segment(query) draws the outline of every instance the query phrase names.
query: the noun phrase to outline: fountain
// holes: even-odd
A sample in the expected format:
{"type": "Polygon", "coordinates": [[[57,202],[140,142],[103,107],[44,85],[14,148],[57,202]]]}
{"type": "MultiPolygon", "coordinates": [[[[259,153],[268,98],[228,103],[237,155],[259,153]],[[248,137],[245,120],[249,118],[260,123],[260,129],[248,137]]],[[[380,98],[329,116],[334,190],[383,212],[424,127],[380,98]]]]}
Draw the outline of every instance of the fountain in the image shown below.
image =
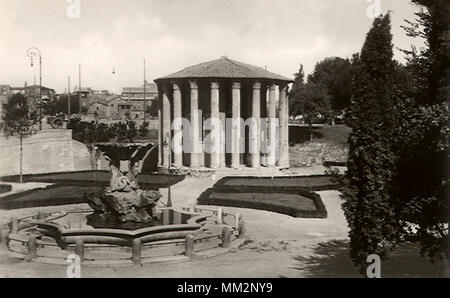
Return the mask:
{"type": "Polygon", "coordinates": [[[95,212],[88,216],[88,223],[96,228],[112,228],[135,229],[141,227],[145,227],[155,222],[155,205],[162,196],[159,191],[151,190],[143,190],[139,188],[136,176],[136,172],[139,165],[137,161],[130,170],[127,175],[123,175],[114,165],[111,165],[111,175],[110,186],[105,189],[102,193],[92,193],[86,194],[86,198],[89,205],[95,212]]]}
{"type": "Polygon", "coordinates": [[[157,206],[162,196],[159,191],[140,189],[138,181],[138,174],[141,167],[140,161],[151,149],[141,144],[99,144],[98,146],[109,159],[111,176],[109,185],[102,192],[84,194],[90,209],[63,210],[59,212],[47,212],[43,209],[36,215],[18,219],[12,219],[8,224],[0,228],[0,248],[5,248],[16,257],[43,262],[66,264],[66,256],[74,253],[80,257],[84,264],[103,264],[134,263],[188,260],[193,257],[209,257],[226,252],[241,245],[244,241],[245,225],[241,215],[225,212],[220,208],[194,206],[179,208],[157,206]],[[128,159],[129,171],[125,174],[119,170],[120,160],[128,159]]]}

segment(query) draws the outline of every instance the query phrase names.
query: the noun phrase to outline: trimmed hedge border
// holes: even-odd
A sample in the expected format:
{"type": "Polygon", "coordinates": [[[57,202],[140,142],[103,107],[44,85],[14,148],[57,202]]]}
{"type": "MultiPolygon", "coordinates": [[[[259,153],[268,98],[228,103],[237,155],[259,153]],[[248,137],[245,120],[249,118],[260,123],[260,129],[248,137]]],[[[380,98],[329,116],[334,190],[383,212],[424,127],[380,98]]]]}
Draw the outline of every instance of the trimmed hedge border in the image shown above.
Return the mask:
{"type": "MultiPolygon", "coordinates": [[[[36,174],[23,175],[24,182],[36,182],[53,183],[62,185],[67,186],[94,186],[92,185],[105,187],[109,185],[109,179],[101,181],[97,181],[90,179],[63,179],[55,177],[45,177],[48,176],[52,176],[76,174],[92,174],[96,172],[104,174],[109,173],[109,171],[100,170],[94,171],[77,171],[59,172],[36,174]]],[[[148,189],[152,189],[156,190],[160,188],[166,188],[173,185],[178,183],[184,180],[185,176],[181,175],[161,174],[140,174],[141,177],[161,176],[168,177],[167,182],[163,183],[139,182],[140,185],[148,189]]],[[[0,181],[11,182],[19,182],[19,175],[14,175],[12,176],[8,176],[0,177],[0,181]]]]}
{"type": "Polygon", "coordinates": [[[331,166],[340,167],[347,167],[348,165],[348,163],[346,162],[330,161],[324,161],[323,164],[323,166],[328,167],[333,167],[331,166]]]}
{"type": "MultiPolygon", "coordinates": [[[[48,206],[64,205],[86,203],[86,199],[84,197],[84,192],[80,192],[78,196],[69,197],[65,198],[59,198],[39,199],[24,201],[16,201],[16,199],[19,199],[28,195],[35,194],[36,198],[41,193],[51,190],[75,185],[67,185],[53,184],[47,186],[44,188],[38,188],[29,190],[22,192],[9,195],[0,198],[0,209],[7,210],[24,208],[28,208],[48,206]]],[[[103,189],[101,186],[97,186],[99,192],[103,189]]]]}
{"type": "Polygon", "coordinates": [[[6,193],[11,191],[12,190],[12,186],[8,184],[0,184],[0,194],[6,193]]]}
{"type": "MultiPolygon", "coordinates": [[[[23,176],[25,182],[31,182],[54,183],[44,188],[39,188],[4,196],[0,200],[0,209],[14,209],[35,207],[56,205],[77,204],[86,202],[84,195],[89,192],[100,192],[109,185],[109,171],[78,171],[76,172],[63,172],[28,175],[23,176]],[[67,187],[80,187],[80,191],[72,196],[49,198],[39,198],[40,194],[45,197],[45,192],[67,187]],[[108,180],[102,179],[94,180],[89,177],[85,179],[72,179],[68,178],[64,179],[56,177],[47,177],[52,175],[56,176],[60,175],[81,174],[86,173],[93,174],[93,172],[101,173],[106,176],[108,176],[108,180]],[[28,200],[19,200],[22,198],[30,195],[35,193],[35,198],[28,200]]],[[[146,179],[151,179],[151,176],[167,177],[166,181],[157,183],[139,182],[139,185],[145,190],[158,190],[161,188],[166,188],[183,180],[185,176],[178,175],[162,174],[152,175],[154,174],[140,174],[149,177],[146,179]]],[[[0,177],[2,181],[14,182],[20,178],[15,175],[13,176],[0,177]]]]}
{"type": "Polygon", "coordinates": [[[264,190],[273,189],[279,190],[281,188],[284,190],[288,190],[290,189],[295,190],[302,189],[308,191],[319,191],[334,190],[338,188],[338,183],[332,183],[320,185],[312,186],[305,186],[301,185],[295,186],[284,186],[272,185],[268,184],[263,186],[259,185],[226,185],[227,182],[232,180],[239,179],[262,180],[267,180],[271,182],[275,182],[276,180],[291,179],[296,179],[300,180],[303,178],[311,179],[312,178],[329,178],[331,181],[334,177],[330,175],[312,175],[308,176],[292,176],[270,177],[241,176],[237,177],[225,177],[219,180],[213,187],[216,190],[221,190],[226,191],[230,190],[239,192],[239,190],[245,189],[245,192],[253,192],[264,188],[264,190]]]}
{"type": "Polygon", "coordinates": [[[257,189],[233,188],[229,187],[225,190],[235,193],[283,193],[296,194],[312,200],[316,206],[316,210],[304,210],[296,208],[293,206],[284,206],[268,203],[270,202],[254,202],[235,199],[211,199],[210,196],[215,193],[223,193],[225,189],[219,189],[209,188],[201,194],[197,201],[199,205],[213,205],[262,210],[284,214],[299,218],[327,218],[327,211],[321,199],[320,195],[301,188],[272,188],[260,187],[257,189]]]}

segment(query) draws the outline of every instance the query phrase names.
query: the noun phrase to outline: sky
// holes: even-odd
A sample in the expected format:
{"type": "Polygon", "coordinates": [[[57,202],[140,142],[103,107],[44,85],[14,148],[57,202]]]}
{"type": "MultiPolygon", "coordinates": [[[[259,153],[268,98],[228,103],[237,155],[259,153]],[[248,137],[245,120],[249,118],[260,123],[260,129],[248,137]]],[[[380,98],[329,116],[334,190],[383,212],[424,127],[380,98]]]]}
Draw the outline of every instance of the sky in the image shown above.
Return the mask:
{"type": "MultiPolygon", "coordinates": [[[[120,94],[123,87],[143,85],[144,70],[143,59],[147,60],[145,70],[148,81],[180,70],[187,66],[220,58],[225,55],[232,59],[262,67],[266,66],[268,70],[292,78],[302,63],[307,74],[313,70],[316,63],[325,58],[335,56],[346,58],[360,51],[373,20],[372,10],[380,4],[382,14],[391,10],[394,47],[410,49],[411,44],[422,45],[420,41],[409,38],[400,26],[405,24],[404,19],[414,20],[414,13],[420,9],[406,0],[128,0],[0,0],[0,83],[16,86],[30,85],[39,81],[38,59],[34,58],[34,67],[30,67],[30,59],[26,54],[29,47],[37,47],[42,53],[42,84],[61,92],[65,91],[70,75],[72,88],[78,84],[78,66],[81,65],[81,84],[96,89],[106,89],[120,94]],[[75,5],[80,2],[79,19],[75,5]]],[[[404,61],[404,54],[395,49],[395,59],[404,61]]]]}

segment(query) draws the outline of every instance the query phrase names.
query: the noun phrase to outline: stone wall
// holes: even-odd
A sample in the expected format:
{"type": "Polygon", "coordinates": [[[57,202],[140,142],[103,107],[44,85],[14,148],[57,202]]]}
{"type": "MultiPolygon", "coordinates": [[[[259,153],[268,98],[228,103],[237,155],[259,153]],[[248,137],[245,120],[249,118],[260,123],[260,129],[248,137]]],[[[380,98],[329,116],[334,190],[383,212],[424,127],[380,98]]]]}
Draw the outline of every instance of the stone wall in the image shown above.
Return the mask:
{"type": "MultiPolygon", "coordinates": [[[[51,130],[43,130],[34,135],[24,139],[23,144],[23,174],[30,174],[54,172],[73,171],[90,170],[91,166],[90,155],[87,146],[80,142],[72,140],[72,130],[61,130],[53,129],[51,130]]],[[[0,176],[20,174],[20,152],[19,139],[15,137],[6,138],[0,135],[0,176]]]]}

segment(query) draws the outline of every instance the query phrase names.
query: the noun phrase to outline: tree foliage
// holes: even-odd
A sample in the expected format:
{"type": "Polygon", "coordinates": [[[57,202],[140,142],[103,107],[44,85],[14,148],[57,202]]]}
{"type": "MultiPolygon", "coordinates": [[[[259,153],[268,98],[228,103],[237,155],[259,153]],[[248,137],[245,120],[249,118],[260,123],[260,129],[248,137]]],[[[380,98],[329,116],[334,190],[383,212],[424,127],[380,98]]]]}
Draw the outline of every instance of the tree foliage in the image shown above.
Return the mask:
{"type": "Polygon", "coordinates": [[[86,122],[82,121],[78,118],[73,118],[66,128],[72,129],[72,135],[73,139],[89,144],[92,144],[98,142],[109,142],[113,141],[122,142],[133,142],[135,138],[138,134],[138,130],[135,122],[130,120],[125,122],[120,122],[109,124],[95,122],[97,121],[86,122]]]}
{"type": "Polygon", "coordinates": [[[449,126],[448,118],[449,112],[448,106],[444,101],[448,101],[450,61],[450,18],[448,1],[438,0],[434,1],[422,0],[415,0],[411,2],[423,6],[415,21],[408,22],[409,27],[404,27],[408,35],[417,38],[424,38],[426,47],[418,51],[414,48],[410,51],[405,51],[408,55],[408,68],[411,74],[413,88],[408,95],[412,97],[411,104],[403,107],[404,120],[398,130],[398,143],[399,158],[396,176],[397,183],[394,195],[401,199],[401,203],[405,206],[404,216],[416,224],[415,238],[421,245],[423,255],[433,259],[444,256],[448,258],[449,250],[448,222],[449,218],[448,172],[449,126]]]}
{"type": "MultiPolygon", "coordinates": [[[[65,95],[61,95],[58,99],[56,99],[49,103],[43,106],[45,114],[50,115],[55,115],[59,113],[62,113],[67,114],[68,112],[68,95],[64,94],[65,95]]],[[[70,101],[70,110],[71,114],[76,113],[78,113],[79,109],[79,106],[78,97],[74,96],[71,96],[70,101]]]]}
{"type": "Polygon", "coordinates": [[[448,83],[450,72],[449,36],[450,26],[450,6],[447,0],[412,0],[412,2],[422,7],[421,11],[416,14],[416,20],[412,21],[407,21],[408,26],[403,26],[409,36],[417,38],[423,38],[426,46],[418,51],[414,46],[411,50],[404,50],[408,55],[411,69],[415,74],[416,96],[416,100],[421,104],[426,104],[441,103],[449,99],[449,88],[448,83]]]}
{"type": "Polygon", "coordinates": [[[331,108],[330,103],[330,96],[325,85],[321,83],[308,82],[306,85],[304,82],[304,76],[303,67],[301,64],[299,71],[295,76],[295,80],[290,95],[290,111],[291,115],[302,115],[304,120],[309,125],[311,140],[313,135],[312,126],[314,119],[321,115],[326,117],[330,115],[331,108]]]}
{"type": "Polygon", "coordinates": [[[354,72],[353,70],[353,66],[350,60],[337,57],[330,57],[323,60],[316,64],[313,73],[308,76],[308,83],[321,84],[325,86],[330,99],[330,103],[334,113],[337,114],[343,110],[349,108],[352,94],[352,80],[354,72]]]}
{"type": "Polygon", "coordinates": [[[31,111],[26,97],[22,94],[19,93],[12,96],[4,106],[4,112],[3,116],[4,126],[4,134],[7,136],[26,137],[31,135],[35,133],[36,129],[35,125],[39,122],[39,118],[36,111],[31,111]]]}
{"type": "Polygon", "coordinates": [[[39,123],[39,117],[36,111],[31,111],[27,99],[24,95],[20,94],[14,94],[8,101],[4,106],[3,117],[4,122],[3,131],[6,137],[13,136],[19,138],[20,142],[20,182],[23,183],[22,172],[22,165],[23,139],[36,133],[36,124],[39,123]]]}
{"type": "Polygon", "coordinates": [[[440,13],[431,14],[442,2],[414,1],[436,6],[418,14],[421,25],[409,30],[408,35],[422,27],[421,31],[415,35],[427,38],[429,47],[419,52],[409,51],[409,62],[406,67],[393,60],[392,43],[389,15],[377,18],[368,34],[360,55],[355,58],[355,73],[350,119],[353,130],[349,138],[348,170],[342,178],[342,191],[343,207],[350,229],[350,256],[363,272],[367,265],[365,260],[369,254],[378,254],[383,258],[402,241],[408,240],[420,243],[423,255],[433,260],[448,255],[448,221],[449,217],[447,164],[449,139],[448,106],[442,103],[449,83],[444,83],[449,68],[448,60],[438,56],[448,52],[448,35],[432,24],[442,24],[442,21],[431,21],[437,17],[445,17],[440,13]],[[432,46],[434,36],[441,36],[440,42],[432,46]]]}
{"type": "Polygon", "coordinates": [[[389,15],[375,19],[372,28],[369,32],[359,58],[356,62],[356,75],[354,80],[352,104],[350,113],[351,123],[353,130],[349,137],[349,144],[348,169],[344,178],[344,186],[342,190],[343,207],[350,229],[350,255],[353,261],[363,270],[366,264],[367,255],[376,253],[385,258],[386,248],[395,244],[396,240],[400,238],[399,232],[401,228],[389,196],[395,160],[395,156],[390,145],[393,137],[393,129],[397,123],[394,110],[396,99],[393,83],[395,64],[393,59],[391,27],[389,15]]]}

